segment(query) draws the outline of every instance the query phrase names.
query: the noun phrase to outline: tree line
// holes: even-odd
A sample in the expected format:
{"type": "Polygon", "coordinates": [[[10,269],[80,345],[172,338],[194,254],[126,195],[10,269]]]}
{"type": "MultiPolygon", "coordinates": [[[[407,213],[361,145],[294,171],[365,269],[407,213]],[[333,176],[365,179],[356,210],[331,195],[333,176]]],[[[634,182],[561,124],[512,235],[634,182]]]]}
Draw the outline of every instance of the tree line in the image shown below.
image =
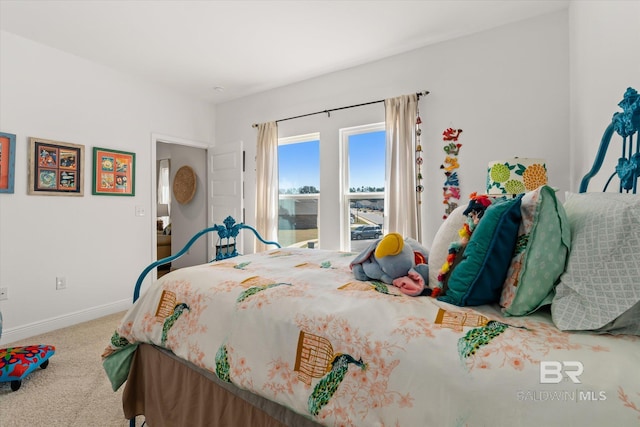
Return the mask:
{"type": "MultiPolygon", "coordinates": [[[[297,188],[279,189],[279,194],[286,194],[290,195],[297,194],[317,194],[321,191],[314,186],[304,186],[297,188]]],[[[360,186],[362,187],[350,187],[349,191],[352,193],[363,193],[384,192],[384,187],[360,186]]]]}

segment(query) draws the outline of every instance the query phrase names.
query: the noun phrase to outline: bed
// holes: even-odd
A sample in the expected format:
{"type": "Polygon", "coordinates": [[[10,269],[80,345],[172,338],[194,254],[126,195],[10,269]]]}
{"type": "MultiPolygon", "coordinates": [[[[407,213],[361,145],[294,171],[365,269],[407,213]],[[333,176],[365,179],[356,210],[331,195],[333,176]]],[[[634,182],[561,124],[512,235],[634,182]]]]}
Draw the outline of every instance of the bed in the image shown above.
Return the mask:
{"type": "MultiPolygon", "coordinates": [[[[103,354],[103,364],[115,390],[124,385],[123,406],[126,419],[143,416],[149,426],[533,426],[640,425],[640,318],[640,199],[636,194],[640,165],[637,131],[640,126],[640,97],[629,87],[603,138],[594,165],[581,183],[580,194],[568,194],[563,204],[548,185],[488,208],[469,241],[462,261],[452,268],[446,290],[437,297],[411,297],[380,281],[356,281],[349,265],[357,253],[277,247],[259,253],[222,258],[206,264],[172,271],[149,286],[140,296],[144,276],[169,258],[147,266],[136,284],[133,307],[126,313],[103,354]],[[591,180],[600,170],[613,135],[622,137],[622,151],[614,175],[620,177],[619,192],[612,192],[609,178],[606,192],[587,191],[591,180]],[[478,265],[466,261],[480,256],[478,265]]],[[[434,239],[428,263],[440,243],[449,241],[465,219],[451,214],[434,239]]],[[[205,232],[227,233],[228,225],[205,232]]]]}

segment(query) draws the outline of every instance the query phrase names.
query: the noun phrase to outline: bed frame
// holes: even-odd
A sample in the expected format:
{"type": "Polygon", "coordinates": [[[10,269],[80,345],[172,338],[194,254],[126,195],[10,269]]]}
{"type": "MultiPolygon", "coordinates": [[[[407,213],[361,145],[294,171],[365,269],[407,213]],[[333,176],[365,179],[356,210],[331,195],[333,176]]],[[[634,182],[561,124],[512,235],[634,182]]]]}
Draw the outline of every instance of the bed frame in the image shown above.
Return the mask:
{"type": "MultiPolygon", "coordinates": [[[[221,381],[213,373],[205,371],[188,362],[180,359],[167,350],[147,344],[141,344],[136,352],[123,394],[123,406],[125,417],[130,420],[130,426],[135,427],[135,416],[143,415],[152,427],[183,425],[241,426],[290,427],[317,427],[319,424],[280,405],[221,381]]],[[[605,191],[616,174],[620,180],[618,192],[637,193],[640,174],[640,145],[637,132],[640,128],[640,97],[634,89],[628,88],[619,104],[623,111],[615,113],[604,133],[592,168],[582,179],[579,191],[586,192],[591,179],[600,171],[613,136],[617,133],[622,137],[622,153],[613,172],[602,190],[605,191]]],[[[182,256],[198,238],[210,232],[217,232],[223,248],[234,248],[229,252],[220,252],[215,259],[223,259],[236,256],[235,239],[241,229],[250,229],[261,242],[281,247],[278,243],[265,241],[253,227],[236,223],[230,216],[222,227],[217,225],[203,230],[194,236],[181,251],[174,255],[154,262],[145,269],[137,281],[133,298],[134,302],[139,298],[141,285],[149,271],[182,256]],[[232,239],[232,247],[227,239],[232,239]]]]}
{"type": "Polygon", "coordinates": [[[619,104],[623,111],[614,113],[611,123],[607,127],[604,133],[592,168],[583,178],[581,182],[579,192],[586,192],[590,181],[601,169],[612,138],[615,132],[622,137],[621,154],[614,171],[609,177],[602,191],[606,192],[611,181],[617,175],[620,181],[618,192],[631,192],[636,195],[638,188],[638,179],[640,175],[640,142],[637,137],[640,129],[640,96],[635,89],[629,87],[624,94],[623,99],[619,104]]]}
{"type": "Polygon", "coordinates": [[[155,261],[145,268],[138,278],[134,289],[133,302],[135,303],[139,297],[141,287],[148,273],[157,268],[170,263],[186,254],[193,244],[201,237],[213,232],[217,233],[217,240],[215,246],[217,250],[216,257],[211,261],[218,261],[238,256],[236,245],[237,238],[241,230],[246,229],[252,232],[258,240],[267,245],[274,245],[279,248],[281,247],[278,242],[265,240],[254,227],[241,223],[237,223],[233,217],[229,216],[223,221],[224,225],[219,225],[215,224],[196,233],[178,253],[162,259],[155,261]]]}

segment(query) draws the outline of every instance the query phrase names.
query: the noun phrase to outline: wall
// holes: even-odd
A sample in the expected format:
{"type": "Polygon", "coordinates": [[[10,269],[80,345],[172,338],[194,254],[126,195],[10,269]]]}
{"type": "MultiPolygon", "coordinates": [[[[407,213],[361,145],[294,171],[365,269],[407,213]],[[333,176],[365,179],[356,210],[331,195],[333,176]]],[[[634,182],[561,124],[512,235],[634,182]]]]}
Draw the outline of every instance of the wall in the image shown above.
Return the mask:
{"type": "Polygon", "coordinates": [[[15,194],[0,194],[0,286],[8,287],[9,300],[0,302],[4,320],[3,343],[12,341],[128,308],[138,273],[155,258],[155,220],[150,198],[156,183],[151,171],[152,132],[197,141],[212,141],[214,114],[211,106],[135,78],[6,32],[0,32],[0,130],[17,135],[15,194]],[[27,196],[27,144],[30,136],[85,145],[84,197],[27,196]],[[136,197],[91,196],[92,148],[95,146],[136,152],[136,197]],[[66,276],[67,290],[55,291],[56,276],[66,276]],[[134,212],[138,206],[145,211],[145,216],[137,217],[134,212]]]}
{"type": "MultiPolygon", "coordinates": [[[[514,156],[546,158],[551,184],[565,191],[570,188],[569,163],[569,61],[568,12],[563,11],[427,47],[362,66],[342,71],[217,106],[216,145],[243,139],[247,150],[246,196],[247,222],[255,217],[255,188],[249,184],[255,182],[255,149],[256,131],[250,124],[427,90],[432,93],[419,102],[423,125],[422,144],[425,151],[425,177],[423,242],[429,244],[443,219],[442,187],[445,178],[439,167],[444,159],[442,132],[449,127],[463,128],[459,173],[464,201],[470,192],[485,190],[487,163],[491,160],[514,156]]],[[[321,167],[338,170],[337,128],[385,121],[383,104],[333,112],[330,117],[321,115],[279,123],[280,137],[313,132],[321,133],[321,167]]],[[[334,230],[339,218],[338,204],[323,202],[337,200],[339,184],[337,174],[331,173],[321,178],[321,205],[320,244],[325,249],[339,249],[339,239],[334,230]]]]}
{"type": "MultiPolygon", "coordinates": [[[[570,10],[571,94],[571,152],[572,166],[571,177],[573,191],[578,191],[580,180],[591,167],[604,130],[611,121],[612,114],[621,110],[616,107],[628,86],[640,90],[640,1],[578,1],[572,3],[570,10]]],[[[603,169],[613,172],[619,150],[613,150],[606,160],[603,169]]],[[[598,176],[589,187],[589,191],[600,191],[605,180],[598,176]]]]}

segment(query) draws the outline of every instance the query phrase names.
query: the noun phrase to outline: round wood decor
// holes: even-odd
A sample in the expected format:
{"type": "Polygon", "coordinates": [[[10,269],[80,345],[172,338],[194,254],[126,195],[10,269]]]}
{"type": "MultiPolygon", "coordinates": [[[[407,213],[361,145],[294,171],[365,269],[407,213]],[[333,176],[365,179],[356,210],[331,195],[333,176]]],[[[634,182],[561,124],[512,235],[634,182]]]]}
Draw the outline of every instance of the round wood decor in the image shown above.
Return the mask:
{"type": "Polygon", "coordinates": [[[190,202],[194,196],[196,191],[196,175],[193,169],[188,166],[182,166],[177,172],[174,179],[173,188],[173,193],[176,200],[181,204],[185,204],[190,202]]]}

